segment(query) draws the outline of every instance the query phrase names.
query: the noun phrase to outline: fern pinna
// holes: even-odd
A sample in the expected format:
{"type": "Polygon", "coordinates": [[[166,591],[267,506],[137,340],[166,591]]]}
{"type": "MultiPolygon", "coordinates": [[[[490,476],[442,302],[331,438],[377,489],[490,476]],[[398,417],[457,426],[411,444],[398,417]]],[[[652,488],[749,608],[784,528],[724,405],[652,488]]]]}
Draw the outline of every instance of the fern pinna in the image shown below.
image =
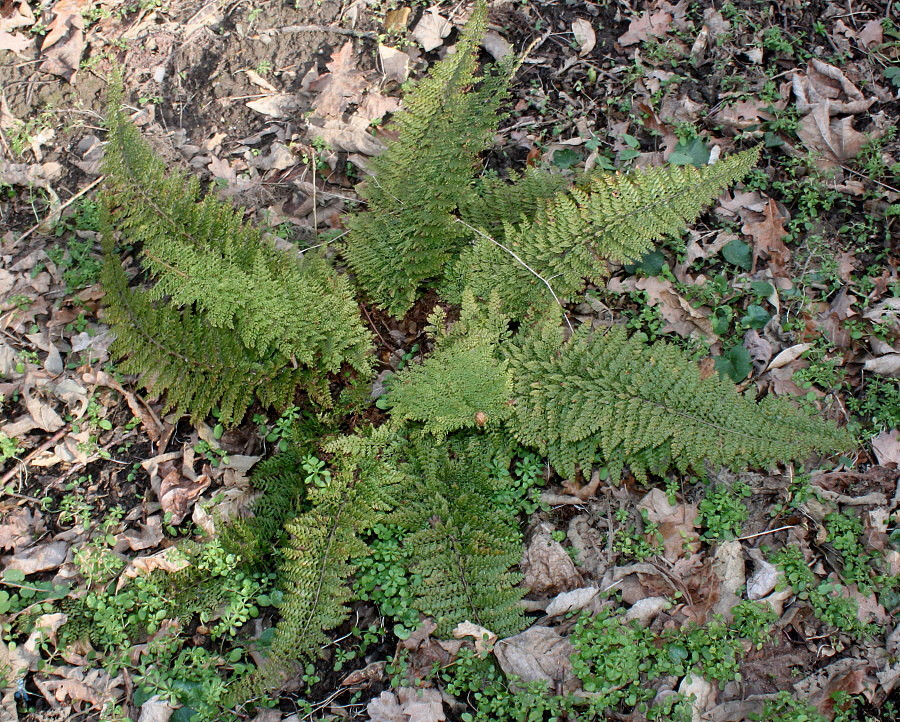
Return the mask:
{"type": "Polygon", "coordinates": [[[201,418],[215,406],[223,409],[222,421],[237,422],[254,398],[265,404],[287,405],[295,388],[314,373],[320,378],[347,366],[363,374],[369,371],[370,336],[363,326],[347,279],[334,273],[323,259],[311,252],[301,256],[277,249],[259,230],[243,223],[240,211],[210,195],[202,196],[197,180],[167,168],[126,117],[122,107],[120,85],[111,84],[107,123],[109,134],[105,157],[104,236],[108,314],[120,339],[115,350],[128,357],[129,370],[142,373],[145,386],[167,394],[169,406],[201,418]],[[117,240],[138,246],[142,263],[153,284],[145,291],[130,290],[114,253],[117,240]]]}

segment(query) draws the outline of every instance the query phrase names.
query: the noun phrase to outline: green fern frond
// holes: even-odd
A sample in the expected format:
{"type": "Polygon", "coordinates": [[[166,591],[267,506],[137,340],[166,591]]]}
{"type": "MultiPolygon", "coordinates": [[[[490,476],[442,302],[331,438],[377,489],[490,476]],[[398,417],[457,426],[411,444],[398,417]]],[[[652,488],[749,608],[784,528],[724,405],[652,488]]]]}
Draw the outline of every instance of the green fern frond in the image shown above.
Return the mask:
{"type": "Polygon", "coordinates": [[[546,327],[541,334],[530,335],[508,346],[515,413],[508,426],[519,442],[542,451],[560,474],[574,475],[578,467],[585,470],[600,460],[617,474],[626,463],[637,476],[664,471],[670,467],[704,473],[706,466],[761,467],[802,459],[815,450],[832,451],[849,447],[849,435],[795,408],[786,400],[769,397],[758,403],[738,393],[734,385],[715,376],[703,379],[697,368],[679,348],[660,342],[646,346],[628,338],[624,331],[616,327],[602,334],[581,329],[565,344],[558,328],[546,327]]]}
{"type": "Polygon", "coordinates": [[[300,364],[335,373],[346,363],[362,373],[369,370],[370,336],[363,327],[347,279],[336,276],[322,259],[309,254],[301,259],[279,249],[263,238],[261,230],[243,224],[241,211],[209,194],[202,198],[197,180],[166,167],[125,115],[121,103],[121,88],[115,81],[110,85],[107,124],[109,134],[105,157],[106,189],[103,199],[113,224],[129,243],[139,243],[144,266],[155,281],[150,297],[156,301],[168,300],[176,306],[196,308],[210,326],[232,332],[245,346],[263,354],[276,351],[300,364]]]}
{"type": "Polygon", "coordinates": [[[289,405],[297,387],[313,381],[308,369],[294,369],[288,358],[276,352],[263,356],[246,348],[232,332],[210,326],[201,315],[189,308],[180,310],[155,302],[146,291],[131,289],[114,248],[111,230],[106,223],[102,235],[105,257],[102,280],[106,293],[105,319],[117,333],[110,350],[112,354],[124,359],[119,366],[121,372],[139,374],[141,384],[156,396],[165,394],[165,412],[191,413],[195,418],[203,418],[214,408],[218,407],[220,420],[227,425],[239,421],[255,398],[265,405],[284,407],[289,405]]]}
{"type": "Polygon", "coordinates": [[[524,614],[518,603],[525,591],[517,586],[522,576],[509,570],[521,560],[521,535],[513,518],[509,518],[493,505],[491,498],[494,491],[488,478],[487,471],[492,451],[490,445],[476,441],[466,448],[462,439],[448,445],[419,444],[413,453],[404,505],[396,513],[394,519],[411,532],[405,542],[414,553],[413,571],[421,575],[421,583],[415,587],[416,599],[413,607],[436,620],[438,635],[449,635],[458,623],[468,621],[481,625],[503,637],[515,634],[525,628],[524,614]]]}
{"type": "Polygon", "coordinates": [[[375,302],[397,317],[405,313],[412,305],[422,282],[437,279],[468,238],[468,232],[454,221],[454,213],[469,193],[478,154],[488,145],[499,118],[496,110],[505,94],[515,59],[500,63],[482,76],[476,76],[478,46],[486,28],[487,6],[481,1],[476,7],[457,44],[455,53],[434,66],[432,72],[405,98],[405,110],[395,117],[399,137],[380,157],[371,160],[372,177],[359,191],[368,204],[368,211],[349,218],[346,256],[360,286],[375,302]]]}
{"type": "Polygon", "coordinates": [[[498,291],[505,300],[504,310],[515,319],[522,319],[533,309],[541,310],[555,303],[544,282],[535,273],[550,285],[561,300],[572,301],[584,289],[585,281],[600,282],[607,274],[607,261],[622,262],[638,258],[650,248],[653,241],[665,236],[678,233],[727,187],[745,175],[757,160],[760,149],[756,148],[735,155],[703,168],[667,166],[621,173],[590,174],[581,184],[560,193],[539,207],[533,216],[525,219],[515,216],[504,219],[502,232],[492,238],[507,249],[481,236],[462,254],[450,274],[457,288],[468,287],[479,297],[486,298],[493,291],[498,291]]]}
{"type": "Polygon", "coordinates": [[[369,549],[360,538],[396,504],[395,493],[402,476],[384,461],[389,431],[385,430],[365,436],[346,437],[325,448],[334,455],[331,481],[323,488],[308,489],[308,502],[312,508],[296,517],[285,526],[290,538],[285,547],[281,576],[284,581],[285,598],[280,608],[281,617],[267,660],[257,672],[236,688],[232,696],[235,701],[245,699],[249,692],[272,688],[278,685],[292,669],[296,661],[315,659],[329,640],[327,633],[343,622],[348,614],[347,605],[352,599],[349,581],[356,569],[351,560],[364,557],[369,549]]]}
{"type": "Polygon", "coordinates": [[[248,567],[257,568],[270,561],[272,550],[280,547],[283,539],[285,523],[301,512],[306,506],[307,493],[305,479],[301,466],[305,453],[298,446],[291,446],[285,451],[277,454],[261,462],[254,467],[251,477],[253,487],[259,494],[253,505],[253,516],[235,520],[225,528],[222,534],[222,543],[228,551],[240,555],[248,567]]]}
{"type": "Polygon", "coordinates": [[[429,318],[430,327],[436,339],[436,348],[421,364],[408,367],[395,380],[388,395],[392,420],[405,423],[421,422],[424,431],[442,437],[457,430],[478,427],[494,427],[509,415],[509,382],[505,363],[497,357],[498,344],[507,337],[508,320],[499,312],[499,299],[495,296],[492,305],[478,305],[470,294],[465,294],[460,319],[449,329],[445,329],[445,315],[440,306],[429,318]]]}

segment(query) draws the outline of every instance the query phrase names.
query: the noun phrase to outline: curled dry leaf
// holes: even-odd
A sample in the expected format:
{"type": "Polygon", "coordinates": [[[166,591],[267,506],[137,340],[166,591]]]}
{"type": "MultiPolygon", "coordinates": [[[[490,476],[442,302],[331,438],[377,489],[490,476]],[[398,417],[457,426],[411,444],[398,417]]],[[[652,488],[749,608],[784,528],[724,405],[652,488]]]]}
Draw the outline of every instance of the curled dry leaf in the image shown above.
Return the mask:
{"type": "Polygon", "coordinates": [[[121,587],[127,579],[136,577],[140,574],[148,574],[158,569],[171,573],[181,570],[189,565],[189,561],[172,546],[154,554],[133,559],[122,572],[117,587],[121,587]]]}
{"type": "Polygon", "coordinates": [[[872,440],[872,448],[880,466],[884,466],[891,463],[896,464],[900,467],[900,431],[897,429],[883,431],[872,440]]]}
{"type": "Polygon", "coordinates": [[[64,561],[68,553],[69,545],[62,541],[54,541],[41,544],[6,558],[5,570],[19,570],[27,575],[55,569],[64,561]]]}
{"type": "Polygon", "coordinates": [[[572,22],[572,31],[576,41],[579,46],[579,56],[587,56],[594,48],[596,44],[596,35],[591,23],[587,20],[579,18],[572,22]]]}
{"type": "Polygon", "coordinates": [[[155,695],[142,704],[138,722],[168,722],[176,709],[168,701],[164,700],[158,695],[155,695]]]}
{"type": "Polygon", "coordinates": [[[777,567],[767,561],[759,549],[753,548],[747,552],[753,563],[754,569],[747,582],[747,598],[754,601],[764,598],[774,590],[777,584],[780,573],[777,567]]]}
{"type": "Polygon", "coordinates": [[[440,691],[434,688],[426,688],[400,687],[397,692],[401,710],[407,722],[442,722],[447,719],[443,709],[443,701],[440,691]]]}
{"type": "Polygon", "coordinates": [[[162,521],[160,515],[153,515],[147,519],[147,523],[139,525],[139,530],[127,529],[118,536],[118,540],[125,543],[133,551],[141,551],[145,549],[156,547],[160,543],[164,537],[162,526],[162,521]]]}
{"type": "Polygon", "coordinates": [[[801,355],[813,346],[809,343],[802,343],[793,345],[779,352],[769,364],[766,370],[778,369],[787,365],[798,359],[801,355]]]}
{"type": "Polygon", "coordinates": [[[171,523],[175,525],[179,524],[189,512],[193,504],[199,496],[211,483],[208,473],[204,473],[194,480],[184,477],[180,471],[172,470],[162,479],[159,494],[159,501],[164,512],[171,515],[171,523]]]}
{"type": "Polygon", "coordinates": [[[321,139],[329,145],[334,150],[373,156],[379,155],[384,150],[385,146],[369,132],[370,128],[368,122],[362,116],[354,115],[346,122],[339,119],[328,119],[322,126],[311,123],[307,128],[311,137],[321,139]]]}
{"type": "Polygon", "coordinates": [[[124,676],[111,677],[104,669],[84,667],[53,667],[44,669],[39,675],[35,675],[34,681],[46,699],[52,704],[56,705],[70,701],[75,702],[86,702],[98,709],[121,696],[119,688],[124,682],[124,676]]]}
{"type": "Polygon", "coordinates": [[[900,353],[890,353],[865,361],[864,368],[868,372],[883,376],[894,378],[900,378],[900,353]]]}
{"type": "Polygon", "coordinates": [[[413,30],[413,34],[416,40],[421,44],[423,49],[427,52],[435,49],[443,44],[443,39],[448,36],[452,29],[452,24],[433,8],[424,14],[413,30]]]}
{"type": "Polygon", "coordinates": [[[853,695],[873,692],[875,679],[868,674],[873,670],[866,659],[845,658],[836,661],[794,685],[794,691],[801,698],[807,700],[830,719],[833,715],[834,703],[832,696],[835,692],[846,692],[853,695]]]}
{"type": "Polygon", "coordinates": [[[551,535],[552,530],[549,525],[542,523],[534,530],[521,565],[525,578],[525,584],[532,594],[554,594],[583,585],[583,581],[567,552],[551,535]]]}
{"type": "Polygon", "coordinates": [[[660,597],[647,597],[636,602],[631,606],[625,614],[624,619],[627,622],[636,621],[642,626],[648,626],[653,619],[661,612],[672,607],[672,602],[665,597],[660,597]]]}
{"type": "Polygon", "coordinates": [[[600,590],[598,587],[591,586],[560,593],[547,605],[545,612],[549,617],[560,616],[570,612],[580,610],[585,608],[592,604],[599,594],[600,590]]]}
{"type": "Polygon", "coordinates": [[[515,675],[525,682],[546,681],[551,689],[561,690],[565,693],[570,693],[579,688],[579,683],[572,673],[571,659],[575,651],[571,642],[553,629],[545,626],[536,625],[519,634],[501,641],[494,647],[494,653],[501,667],[507,676],[515,675]]]}
{"type": "Polygon", "coordinates": [[[694,673],[689,673],[681,682],[678,688],[678,693],[691,702],[691,722],[701,722],[703,713],[713,707],[716,697],[716,688],[707,680],[694,673]]]}
{"type": "Polygon", "coordinates": [[[476,651],[479,656],[484,656],[491,651],[498,638],[497,634],[481,626],[467,621],[458,624],[452,633],[453,637],[457,639],[463,639],[468,636],[473,637],[476,651]]]}
{"type": "Polygon", "coordinates": [[[390,691],[383,691],[379,696],[370,700],[366,708],[367,713],[371,722],[408,722],[406,716],[401,709],[399,701],[395,693],[390,691]]]}

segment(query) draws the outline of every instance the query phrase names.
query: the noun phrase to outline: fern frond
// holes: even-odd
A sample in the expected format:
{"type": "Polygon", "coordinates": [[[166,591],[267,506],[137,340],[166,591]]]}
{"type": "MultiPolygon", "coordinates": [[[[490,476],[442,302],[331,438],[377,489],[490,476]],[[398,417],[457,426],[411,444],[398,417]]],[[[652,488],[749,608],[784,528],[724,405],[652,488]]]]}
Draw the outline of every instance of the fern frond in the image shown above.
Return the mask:
{"type": "MultiPolygon", "coordinates": [[[[650,248],[653,241],[667,235],[678,233],[727,187],[745,175],[756,162],[760,150],[756,148],[735,155],[703,168],[667,166],[621,173],[590,174],[582,184],[560,193],[539,207],[531,218],[504,218],[502,232],[496,239],[517,255],[551,286],[560,299],[571,301],[584,289],[585,281],[600,282],[607,274],[607,261],[622,262],[638,258],[650,248]]],[[[478,297],[487,298],[492,291],[498,291],[505,300],[504,310],[515,319],[522,319],[533,309],[543,309],[554,302],[545,284],[524,266],[496,244],[478,236],[470,248],[462,253],[450,275],[457,277],[456,287],[468,286],[478,297]]]]}
{"type": "Polygon", "coordinates": [[[114,248],[111,228],[105,223],[102,235],[105,257],[102,280],[106,293],[105,321],[115,330],[116,338],[110,349],[112,354],[124,359],[118,368],[125,373],[138,374],[142,385],[156,396],[165,395],[165,412],[191,413],[195,418],[203,418],[217,406],[224,424],[237,423],[256,398],[263,404],[284,408],[289,405],[297,387],[313,381],[308,369],[294,369],[288,358],[276,352],[263,356],[245,347],[232,332],[210,326],[201,315],[189,308],[179,310],[155,302],[146,291],[131,289],[114,248]]]}
{"type": "Polygon", "coordinates": [[[517,587],[522,575],[509,570],[521,560],[521,536],[514,518],[508,518],[490,501],[493,491],[487,473],[491,446],[477,443],[466,449],[458,441],[448,446],[421,443],[414,451],[405,498],[407,502],[395,515],[395,519],[412,533],[405,539],[414,556],[413,571],[421,575],[421,583],[415,587],[415,608],[436,620],[438,635],[448,635],[458,623],[469,620],[503,636],[514,635],[525,626],[523,611],[517,604],[525,590],[517,587]]]}
{"type": "Polygon", "coordinates": [[[476,76],[478,46],[486,28],[487,4],[478,3],[453,54],[434,66],[432,72],[405,98],[406,109],[395,117],[399,136],[380,157],[371,160],[372,177],[359,191],[368,203],[368,211],[349,218],[346,256],[360,286],[375,302],[397,317],[411,307],[421,283],[441,277],[446,265],[459,251],[469,235],[454,220],[454,213],[469,193],[478,154],[487,146],[498,120],[497,109],[505,93],[515,59],[502,63],[480,76],[476,76]]]}
{"type": "Polygon", "coordinates": [[[246,565],[253,569],[269,561],[273,550],[279,548],[283,540],[285,522],[295,517],[304,508],[307,495],[305,477],[301,469],[304,453],[296,445],[261,462],[254,467],[251,477],[253,487],[259,494],[253,505],[253,516],[235,520],[222,531],[222,543],[228,551],[240,555],[246,565]]]}
{"type": "Polygon", "coordinates": [[[738,393],[734,385],[715,376],[702,379],[697,368],[679,348],[660,342],[647,346],[632,340],[619,327],[602,334],[581,329],[565,344],[559,329],[548,327],[541,333],[527,336],[508,347],[515,414],[508,424],[518,441],[542,451],[560,474],[573,475],[578,467],[585,470],[599,460],[617,473],[627,463],[637,476],[664,471],[671,466],[704,474],[706,465],[740,468],[748,466],[768,467],[776,463],[802,459],[815,450],[832,451],[849,447],[849,435],[795,408],[786,400],[769,397],[758,403],[738,393]]]}
{"type": "Polygon", "coordinates": [[[363,326],[347,280],[336,276],[322,259],[310,253],[299,259],[265,241],[260,230],[243,224],[241,211],[209,194],[202,198],[197,180],[166,167],[126,117],[121,104],[121,87],[115,82],[110,86],[107,125],[109,133],[105,156],[106,190],[103,199],[114,226],[131,243],[139,243],[143,264],[156,283],[150,295],[154,301],[169,300],[177,306],[197,308],[208,325],[231,332],[247,347],[264,354],[276,351],[302,365],[318,368],[325,372],[337,372],[345,362],[360,372],[368,372],[370,338],[363,326]]]}
{"type": "Polygon", "coordinates": [[[497,357],[498,344],[506,338],[508,321],[499,311],[500,300],[495,296],[492,305],[478,305],[470,294],[465,294],[460,319],[448,330],[444,329],[444,313],[440,308],[428,318],[437,342],[435,350],[420,364],[407,367],[395,380],[388,395],[392,420],[402,422],[421,422],[424,431],[441,437],[461,429],[479,427],[494,427],[509,414],[509,382],[505,363],[497,357]]]}
{"type": "Polygon", "coordinates": [[[387,444],[387,431],[364,436],[346,437],[328,449],[334,453],[332,479],[324,488],[308,489],[309,511],[299,515],[285,526],[290,538],[284,548],[285,559],[281,572],[284,585],[285,598],[280,608],[281,618],[266,662],[231,695],[237,702],[250,692],[274,688],[290,673],[296,661],[315,659],[329,640],[327,633],[343,622],[348,614],[347,605],[352,599],[349,581],[356,568],[351,560],[364,557],[369,549],[360,538],[396,504],[395,491],[401,479],[401,475],[383,460],[383,450],[387,444]]]}

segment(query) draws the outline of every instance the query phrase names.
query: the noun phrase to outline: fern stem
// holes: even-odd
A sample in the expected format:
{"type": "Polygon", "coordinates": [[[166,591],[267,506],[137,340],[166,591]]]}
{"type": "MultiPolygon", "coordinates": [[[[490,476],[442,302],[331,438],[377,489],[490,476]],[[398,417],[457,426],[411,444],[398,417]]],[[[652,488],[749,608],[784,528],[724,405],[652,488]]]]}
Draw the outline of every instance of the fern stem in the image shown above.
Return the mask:
{"type": "Polygon", "coordinates": [[[565,312],[565,308],[548,281],[530,266],[518,255],[513,251],[487,234],[463,220],[457,217],[455,221],[461,224],[478,235],[494,244],[509,254],[527,270],[542,282],[547,288],[554,299],[563,311],[563,318],[571,333],[574,333],[574,329],[565,312]]]}

